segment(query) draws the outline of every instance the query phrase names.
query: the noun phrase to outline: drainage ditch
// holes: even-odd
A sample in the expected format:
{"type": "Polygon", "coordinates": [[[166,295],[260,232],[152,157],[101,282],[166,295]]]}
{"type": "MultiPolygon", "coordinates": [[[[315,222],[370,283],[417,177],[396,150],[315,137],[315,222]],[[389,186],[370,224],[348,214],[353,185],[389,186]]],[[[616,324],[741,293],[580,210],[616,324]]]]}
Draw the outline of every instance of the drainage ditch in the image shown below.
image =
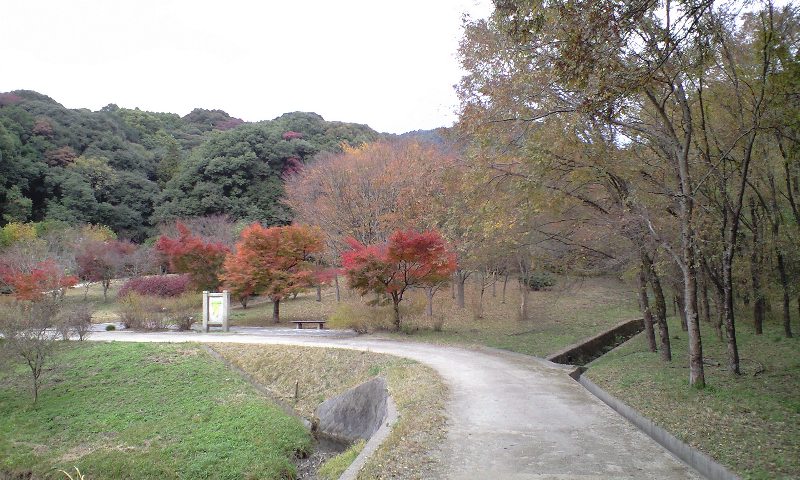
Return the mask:
{"type": "Polygon", "coordinates": [[[580,366],[584,366],[608,352],[644,330],[644,324],[643,319],[635,319],[622,322],[609,329],[594,336],[583,340],[547,357],[547,360],[561,364],[580,366]]]}

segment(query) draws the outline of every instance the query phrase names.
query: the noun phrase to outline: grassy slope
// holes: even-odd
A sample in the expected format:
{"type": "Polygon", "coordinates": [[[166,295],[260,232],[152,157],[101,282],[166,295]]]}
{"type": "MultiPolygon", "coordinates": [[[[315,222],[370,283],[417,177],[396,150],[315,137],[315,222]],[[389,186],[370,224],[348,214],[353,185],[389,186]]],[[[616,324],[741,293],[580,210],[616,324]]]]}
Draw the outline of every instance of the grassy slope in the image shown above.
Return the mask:
{"type": "MultiPolygon", "coordinates": [[[[434,307],[434,317],[444,317],[442,332],[435,332],[430,327],[432,322],[420,314],[411,322],[422,328],[413,334],[412,339],[444,343],[482,345],[544,357],[580,340],[593,335],[621,321],[639,316],[633,292],[624,283],[612,278],[599,278],[574,279],[562,278],[551,291],[529,292],[530,321],[522,322],[517,320],[518,299],[519,293],[515,284],[509,281],[506,303],[502,303],[500,286],[496,297],[492,297],[490,288],[484,295],[484,318],[476,318],[475,291],[467,291],[467,306],[465,310],[456,309],[451,299],[449,291],[441,292],[434,307]]],[[[424,303],[421,294],[412,300],[418,311],[422,311],[424,303]]]]}
{"type": "MultiPolygon", "coordinates": [[[[516,320],[519,294],[514,283],[509,281],[505,303],[502,302],[502,285],[498,285],[495,297],[490,288],[484,293],[484,318],[476,318],[475,285],[467,285],[467,307],[463,310],[455,307],[448,288],[438,292],[434,298],[434,316],[431,320],[423,314],[425,302],[423,291],[410,291],[403,303],[406,315],[403,321],[413,329],[413,335],[392,333],[388,335],[420,341],[468,345],[485,345],[533,355],[545,356],[579,340],[593,335],[618,322],[639,316],[633,291],[625,284],[613,278],[563,279],[550,291],[530,293],[529,302],[531,319],[525,323],[516,320]],[[442,332],[432,331],[434,321],[443,321],[442,332]]],[[[281,303],[281,320],[286,326],[291,320],[327,318],[337,309],[331,288],[324,290],[323,302],[316,302],[314,292],[303,293],[296,299],[287,299],[281,303]]],[[[232,310],[232,325],[272,326],[272,303],[261,302],[245,310],[232,310]]],[[[344,292],[343,303],[360,305],[359,296],[351,292],[344,292]]],[[[378,315],[388,315],[386,311],[375,310],[378,315]]]]}
{"type": "Polygon", "coordinates": [[[707,388],[700,391],[688,388],[687,337],[674,320],[670,325],[674,361],[670,364],[661,363],[656,354],[647,352],[644,339],[641,335],[592,363],[587,374],[590,379],[681,439],[698,448],[746,478],[766,479],[785,478],[800,478],[800,339],[782,339],[780,326],[776,323],[768,324],[764,336],[753,335],[751,326],[740,324],[737,332],[743,373],[740,377],[733,376],[724,368],[726,357],[725,345],[717,339],[710,327],[702,326],[704,358],[723,365],[705,367],[707,388]],[[763,366],[764,372],[755,374],[763,366]]]}
{"type": "Polygon", "coordinates": [[[198,347],[186,345],[108,344],[82,344],[62,348],[55,361],[37,406],[31,408],[24,369],[0,372],[0,471],[34,472],[34,478],[42,478],[54,468],[69,470],[76,465],[89,478],[283,478],[295,471],[291,459],[294,453],[310,448],[310,439],[301,423],[265,401],[254,388],[198,347]]]}
{"type": "Polygon", "coordinates": [[[436,478],[435,447],[444,439],[444,402],[448,393],[441,379],[429,368],[410,360],[370,352],[302,347],[223,344],[215,345],[214,349],[270,390],[274,396],[288,403],[294,403],[294,384],[298,380],[300,396],[294,407],[304,415],[310,416],[318,404],[324,400],[357,385],[375,375],[384,375],[387,379],[389,390],[396,403],[400,417],[389,437],[371,458],[362,470],[359,478],[369,479],[378,478],[436,478]]]}

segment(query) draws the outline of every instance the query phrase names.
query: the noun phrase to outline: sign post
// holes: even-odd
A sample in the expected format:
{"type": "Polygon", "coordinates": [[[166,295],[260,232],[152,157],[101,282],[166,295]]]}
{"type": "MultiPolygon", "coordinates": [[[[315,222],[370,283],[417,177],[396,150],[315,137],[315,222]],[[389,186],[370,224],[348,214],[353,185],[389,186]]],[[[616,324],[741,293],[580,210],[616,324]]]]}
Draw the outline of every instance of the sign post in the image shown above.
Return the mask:
{"type": "Polygon", "coordinates": [[[210,326],[221,326],[225,332],[229,331],[229,314],[230,296],[229,291],[225,290],[220,293],[213,293],[206,291],[203,292],[203,330],[208,333],[210,326]]]}

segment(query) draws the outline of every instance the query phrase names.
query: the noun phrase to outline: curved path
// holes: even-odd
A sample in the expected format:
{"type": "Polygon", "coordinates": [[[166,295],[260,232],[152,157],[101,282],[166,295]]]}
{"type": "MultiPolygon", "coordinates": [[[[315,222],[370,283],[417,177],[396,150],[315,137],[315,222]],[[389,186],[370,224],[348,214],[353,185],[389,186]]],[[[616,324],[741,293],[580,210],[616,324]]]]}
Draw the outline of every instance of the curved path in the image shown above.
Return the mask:
{"type": "Polygon", "coordinates": [[[98,341],[172,342],[283,344],[358,349],[407,357],[431,366],[445,379],[452,391],[448,405],[448,438],[442,449],[442,478],[515,480],[530,479],[681,479],[701,477],[571,379],[563,368],[534,357],[489,349],[467,349],[363,337],[322,335],[310,330],[300,335],[266,329],[242,329],[233,333],[176,333],[96,332],[89,339],[98,341]]]}

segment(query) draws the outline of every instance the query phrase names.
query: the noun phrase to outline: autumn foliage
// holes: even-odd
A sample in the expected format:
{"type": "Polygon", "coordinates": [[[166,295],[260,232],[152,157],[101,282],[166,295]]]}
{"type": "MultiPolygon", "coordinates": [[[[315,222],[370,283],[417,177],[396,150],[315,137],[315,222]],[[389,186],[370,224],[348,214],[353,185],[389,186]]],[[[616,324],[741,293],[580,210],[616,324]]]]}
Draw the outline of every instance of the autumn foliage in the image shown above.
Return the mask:
{"type": "Polygon", "coordinates": [[[189,274],[191,287],[198,290],[216,291],[220,285],[220,275],[225,258],[230,251],[227,246],[220,243],[208,242],[192,234],[184,224],[177,222],[178,235],[176,238],[161,236],[155,244],[155,249],[166,257],[171,271],[177,273],[189,274]]]}
{"type": "Polygon", "coordinates": [[[336,250],[345,247],[344,238],[351,237],[364,245],[386,241],[393,231],[429,225],[433,204],[431,200],[444,194],[443,179],[447,171],[453,168],[456,158],[436,146],[412,140],[375,142],[355,147],[343,145],[341,153],[320,154],[315,161],[287,179],[285,203],[290,206],[298,222],[322,227],[336,250]]]}
{"type": "Polygon", "coordinates": [[[163,275],[140,277],[130,279],[123,285],[118,294],[119,297],[124,297],[133,292],[141,295],[163,297],[177,297],[186,292],[190,281],[189,275],[163,275]]]}
{"type": "Polygon", "coordinates": [[[66,274],[63,268],[50,258],[37,263],[27,271],[10,266],[0,266],[0,280],[10,288],[17,299],[33,301],[41,300],[47,294],[56,296],[62,295],[65,289],[75,285],[78,280],[75,276],[66,274]]]}
{"type": "Polygon", "coordinates": [[[75,258],[78,269],[78,275],[82,280],[102,283],[104,297],[106,297],[108,289],[112,280],[121,274],[125,265],[126,257],[136,251],[136,246],[130,242],[115,240],[103,240],[88,239],[78,245],[75,258]]]}
{"type": "Polygon", "coordinates": [[[371,292],[390,296],[394,309],[394,320],[395,328],[400,328],[400,318],[399,305],[406,291],[411,287],[427,287],[446,282],[456,267],[456,257],[440,234],[435,231],[417,232],[413,230],[401,230],[391,234],[387,242],[382,244],[364,245],[350,238],[349,243],[351,249],[342,254],[342,261],[349,286],[363,294],[371,292]]]}
{"type": "Polygon", "coordinates": [[[301,291],[317,282],[314,265],[311,257],[323,250],[322,233],[318,230],[307,226],[293,225],[281,227],[267,227],[254,223],[243,230],[240,241],[236,246],[236,252],[225,261],[223,279],[225,285],[234,296],[267,295],[274,302],[273,319],[279,322],[279,303],[286,296],[301,291]]]}

